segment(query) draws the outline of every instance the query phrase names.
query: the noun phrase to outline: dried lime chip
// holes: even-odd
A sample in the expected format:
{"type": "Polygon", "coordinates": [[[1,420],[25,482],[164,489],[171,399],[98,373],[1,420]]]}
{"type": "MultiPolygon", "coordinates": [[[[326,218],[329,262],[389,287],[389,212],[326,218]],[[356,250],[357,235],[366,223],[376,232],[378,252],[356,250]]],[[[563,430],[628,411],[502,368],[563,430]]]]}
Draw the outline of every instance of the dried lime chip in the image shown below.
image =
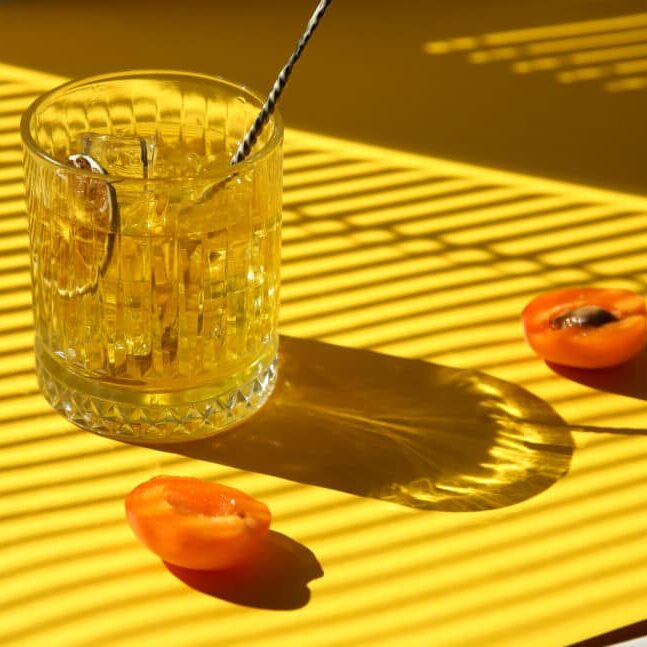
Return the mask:
{"type": "MultiPolygon", "coordinates": [[[[116,236],[119,226],[119,213],[116,192],[111,183],[99,179],[95,180],[86,176],[71,176],[68,210],[72,233],[67,237],[57,237],[58,249],[56,255],[59,259],[65,259],[69,264],[68,272],[75,284],[71,287],[56,286],[60,295],[68,298],[96,292],[101,275],[105,274],[112,258],[116,236]]],[[[99,175],[107,174],[101,165],[89,155],[81,154],[71,154],[66,160],[72,167],[99,175]]]]}

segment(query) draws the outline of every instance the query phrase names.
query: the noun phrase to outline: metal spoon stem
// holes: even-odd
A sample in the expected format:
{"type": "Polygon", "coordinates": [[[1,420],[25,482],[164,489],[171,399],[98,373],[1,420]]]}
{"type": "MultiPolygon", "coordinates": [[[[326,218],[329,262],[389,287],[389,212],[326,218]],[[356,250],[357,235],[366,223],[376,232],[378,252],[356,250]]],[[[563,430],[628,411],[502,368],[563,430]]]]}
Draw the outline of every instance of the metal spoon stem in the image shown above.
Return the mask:
{"type": "Polygon", "coordinates": [[[286,85],[295,64],[299,58],[332,0],[321,0],[316,8],[309,21],[304,32],[298,42],[296,48],[279,74],[260,112],[238,147],[230,161],[230,165],[235,165],[247,157],[273,112],[280,97],[286,85]]]}

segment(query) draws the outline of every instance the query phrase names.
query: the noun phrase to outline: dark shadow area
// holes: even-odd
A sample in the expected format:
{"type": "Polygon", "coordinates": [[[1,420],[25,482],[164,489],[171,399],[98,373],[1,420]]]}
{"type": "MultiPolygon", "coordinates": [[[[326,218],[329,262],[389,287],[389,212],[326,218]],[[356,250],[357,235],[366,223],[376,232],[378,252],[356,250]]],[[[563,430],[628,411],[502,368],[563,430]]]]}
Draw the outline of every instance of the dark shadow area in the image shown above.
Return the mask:
{"type": "Polygon", "coordinates": [[[570,645],[569,647],[607,647],[618,644],[618,643],[641,638],[647,638],[647,620],[643,620],[623,627],[570,645]]]}
{"type": "Polygon", "coordinates": [[[519,387],[474,371],[462,370],[355,349],[339,347],[317,341],[282,337],[279,382],[269,402],[248,423],[211,438],[190,443],[156,446],[162,450],[306,483],[428,510],[461,511],[493,509],[523,501],[545,490],[568,472],[574,443],[564,422],[547,404],[519,387]]]}
{"type": "Polygon", "coordinates": [[[199,592],[240,605],[271,610],[288,610],[301,608],[310,601],[310,592],[307,585],[310,581],[323,576],[323,570],[313,553],[306,547],[278,532],[270,531],[268,537],[252,560],[244,564],[229,569],[217,571],[203,571],[193,570],[165,563],[166,568],[181,581],[199,592]]]}
{"type": "Polygon", "coordinates": [[[603,369],[589,370],[558,365],[550,362],[546,362],[550,369],[560,376],[597,390],[647,401],[647,347],[640,354],[628,361],[618,366],[603,369]]]}

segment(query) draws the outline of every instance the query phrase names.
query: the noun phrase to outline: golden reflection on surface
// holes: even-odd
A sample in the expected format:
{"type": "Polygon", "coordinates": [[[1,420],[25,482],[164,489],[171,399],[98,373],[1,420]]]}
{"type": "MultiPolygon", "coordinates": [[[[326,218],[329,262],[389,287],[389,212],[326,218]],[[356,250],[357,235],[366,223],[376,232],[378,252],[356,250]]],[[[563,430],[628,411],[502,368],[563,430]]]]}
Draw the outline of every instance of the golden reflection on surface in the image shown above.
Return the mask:
{"type": "MultiPolygon", "coordinates": [[[[566,84],[617,77],[644,70],[647,45],[647,12],[603,19],[550,25],[533,28],[486,34],[479,36],[428,42],[423,45],[423,50],[428,54],[435,56],[467,51],[466,58],[470,63],[479,64],[506,62],[512,71],[519,74],[554,71],[556,80],[566,84]]],[[[636,77],[601,84],[604,90],[611,93],[642,89],[647,86],[636,77]]]]}
{"type": "Polygon", "coordinates": [[[545,403],[520,388],[479,373],[295,338],[281,337],[280,384],[267,406],[249,423],[209,440],[163,448],[199,459],[364,496],[369,496],[425,510],[465,511],[498,508],[524,500],[544,490],[567,472],[573,443],[563,422],[545,403]]]}

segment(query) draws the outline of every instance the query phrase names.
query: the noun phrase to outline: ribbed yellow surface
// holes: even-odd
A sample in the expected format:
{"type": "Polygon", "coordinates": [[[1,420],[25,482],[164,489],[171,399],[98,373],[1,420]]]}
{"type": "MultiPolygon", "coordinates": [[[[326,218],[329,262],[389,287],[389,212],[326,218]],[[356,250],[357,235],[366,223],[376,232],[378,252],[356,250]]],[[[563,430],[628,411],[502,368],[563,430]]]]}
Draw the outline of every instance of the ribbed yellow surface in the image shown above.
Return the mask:
{"type": "MultiPolygon", "coordinates": [[[[41,646],[244,645],[347,646],[364,645],[562,645],[642,619],[647,605],[647,437],[574,431],[577,446],[569,474],[549,489],[523,503],[491,511],[455,513],[421,511],[147,449],[126,446],[76,430],[50,411],[36,388],[32,365],[28,259],[17,128],[21,110],[58,79],[25,70],[0,68],[0,644],[41,646]],[[135,541],[123,517],[123,497],[135,484],[157,473],[197,475],[242,488],[267,502],[274,513],[274,528],[312,550],[325,574],[310,583],[311,601],[291,610],[255,609],[201,594],[182,584],[135,541]]],[[[521,339],[517,316],[531,295],[552,287],[584,282],[642,290],[647,276],[647,199],[402,153],[290,130],[286,141],[282,332],[465,368],[477,368],[525,387],[552,405],[569,423],[641,429],[647,425],[644,401],[600,392],[557,376],[531,354],[521,339]]]]}

